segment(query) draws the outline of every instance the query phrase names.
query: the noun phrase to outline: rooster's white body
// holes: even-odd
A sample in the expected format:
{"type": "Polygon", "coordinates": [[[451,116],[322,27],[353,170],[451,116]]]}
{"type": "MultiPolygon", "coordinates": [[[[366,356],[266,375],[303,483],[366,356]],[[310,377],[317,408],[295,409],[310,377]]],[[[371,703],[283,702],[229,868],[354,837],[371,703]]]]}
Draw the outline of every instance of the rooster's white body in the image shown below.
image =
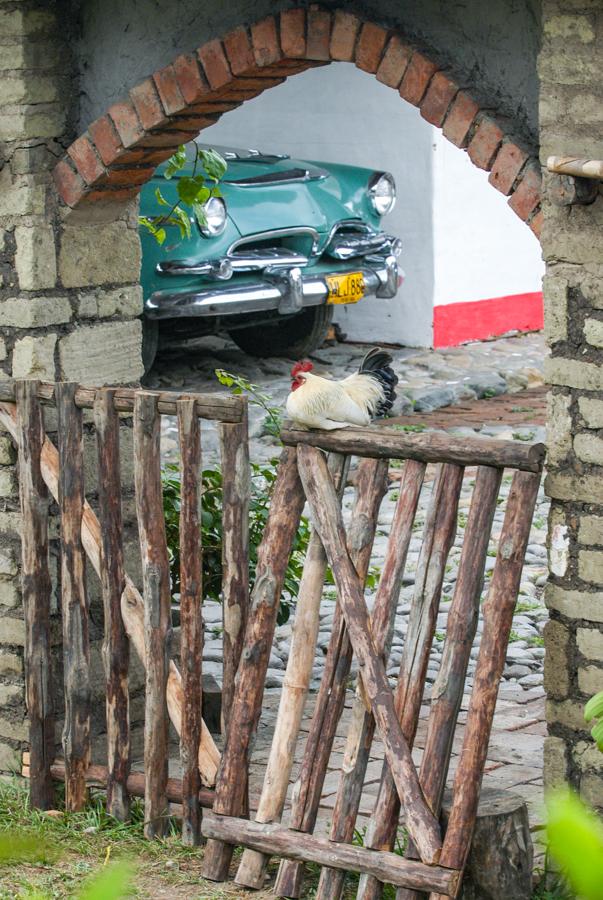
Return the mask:
{"type": "Polygon", "coordinates": [[[352,425],[365,426],[369,424],[380,403],[384,401],[385,393],[383,387],[373,376],[357,372],[340,381],[333,381],[306,371],[303,383],[289,394],[286,405],[287,413],[298,427],[332,430],[352,425]]]}

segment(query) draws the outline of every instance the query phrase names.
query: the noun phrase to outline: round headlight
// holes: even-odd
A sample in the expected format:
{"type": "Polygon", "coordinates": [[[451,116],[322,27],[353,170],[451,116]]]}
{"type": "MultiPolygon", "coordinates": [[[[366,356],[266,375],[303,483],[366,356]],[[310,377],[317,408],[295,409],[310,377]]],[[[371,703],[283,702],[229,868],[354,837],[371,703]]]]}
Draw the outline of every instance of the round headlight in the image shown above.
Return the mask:
{"type": "Polygon", "coordinates": [[[226,226],[226,221],[227,217],[226,210],[226,206],[224,200],[216,197],[211,197],[203,207],[206,219],[205,224],[200,224],[201,233],[206,237],[212,237],[222,234],[226,226]]]}
{"type": "Polygon", "coordinates": [[[396,199],[396,190],[395,181],[392,175],[386,172],[378,172],[373,175],[369,181],[368,188],[369,199],[376,213],[380,216],[384,216],[393,210],[396,199]]]}

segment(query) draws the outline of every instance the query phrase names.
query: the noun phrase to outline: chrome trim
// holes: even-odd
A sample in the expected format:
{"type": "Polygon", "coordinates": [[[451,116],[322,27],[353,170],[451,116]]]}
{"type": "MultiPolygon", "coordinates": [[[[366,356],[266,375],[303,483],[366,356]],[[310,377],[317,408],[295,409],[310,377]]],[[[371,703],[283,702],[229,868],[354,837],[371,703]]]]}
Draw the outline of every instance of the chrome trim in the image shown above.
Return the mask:
{"type": "Polygon", "coordinates": [[[390,248],[392,237],[384,233],[378,232],[371,234],[361,234],[343,233],[335,235],[324,251],[331,257],[340,260],[347,260],[351,258],[381,251],[390,248]]]}
{"type": "Polygon", "coordinates": [[[244,188],[261,186],[282,185],[294,183],[300,183],[324,180],[328,177],[330,173],[323,169],[316,168],[313,170],[298,168],[293,168],[285,171],[268,173],[236,179],[224,179],[225,184],[231,185],[244,188]]]}
{"type": "MultiPolygon", "coordinates": [[[[291,314],[305,307],[326,303],[328,294],[327,275],[311,274],[304,275],[298,266],[287,268],[267,268],[263,279],[256,284],[227,287],[208,286],[206,290],[177,292],[163,291],[155,293],[145,301],[145,313],[150,319],[167,319],[180,317],[230,315],[270,311],[277,311],[283,314],[291,314]]],[[[393,297],[397,291],[399,272],[395,255],[373,257],[354,270],[362,272],[365,283],[365,296],[393,297]]],[[[349,272],[336,271],[331,274],[344,275],[349,272]]]]}
{"type": "Polygon", "coordinates": [[[210,275],[219,279],[229,279],[232,275],[233,271],[233,267],[231,263],[226,257],[222,259],[196,261],[198,260],[184,259],[168,260],[158,263],[155,270],[162,275],[178,276],[183,275],[210,275]]]}
{"type": "Polygon", "coordinates": [[[233,242],[228,249],[227,256],[231,257],[238,248],[257,241],[265,241],[275,238],[307,234],[312,238],[312,242],[311,255],[317,255],[320,238],[319,232],[314,228],[307,226],[293,226],[288,228],[284,228],[270,229],[240,238],[233,242]]]}
{"type": "Polygon", "coordinates": [[[304,267],[309,264],[309,258],[303,254],[277,247],[263,250],[258,249],[245,252],[235,252],[226,259],[234,271],[253,271],[262,270],[268,267],[289,267],[293,266],[304,267]]]}
{"type": "Polygon", "coordinates": [[[392,212],[396,204],[397,196],[397,187],[394,177],[390,172],[384,171],[378,171],[373,173],[368,182],[367,187],[367,192],[369,196],[369,200],[372,206],[374,211],[378,216],[382,217],[392,212]],[[376,185],[382,178],[386,178],[389,182],[392,188],[393,194],[393,200],[389,209],[384,213],[379,213],[375,206],[374,198],[376,185]]]}

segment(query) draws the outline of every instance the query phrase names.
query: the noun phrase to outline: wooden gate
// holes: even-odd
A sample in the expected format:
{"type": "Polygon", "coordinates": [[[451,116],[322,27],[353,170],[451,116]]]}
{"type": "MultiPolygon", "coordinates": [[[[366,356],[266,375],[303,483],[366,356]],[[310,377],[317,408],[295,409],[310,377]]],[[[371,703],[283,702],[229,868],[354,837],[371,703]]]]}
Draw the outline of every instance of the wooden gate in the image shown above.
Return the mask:
{"type": "Polygon", "coordinates": [[[107,811],[119,819],[127,818],[130,794],[145,794],[145,833],[151,837],[165,832],[169,799],[183,803],[183,839],[192,845],[199,842],[200,805],[211,806],[219,753],[201,717],[202,605],[202,581],[199,521],[202,419],[216,420],[220,432],[223,487],[224,712],[227,723],[247,614],[249,471],[246,400],[226,395],[179,395],[127,389],[86,389],[70,383],[52,384],[23,381],[0,386],[0,421],[18,443],[22,525],[23,602],[26,625],[25,659],[27,702],[30,730],[30,755],[26,759],[32,805],[45,809],[54,805],[52,778],[65,779],[67,809],[82,809],[90,783],[107,786],[107,811]],[[180,545],[181,673],[170,658],[171,592],[162,492],[160,443],[162,415],[176,416],[179,430],[181,490],[180,545]],[[103,655],[106,683],[107,767],[91,766],[91,717],[89,611],[85,575],[85,556],[100,579],[104,611],[103,655]],[[62,760],[54,760],[55,749],[50,626],[51,585],[48,562],[48,494],[59,504],[61,544],[61,592],[65,714],[62,760]],[[121,503],[120,416],[133,417],[133,463],[144,597],[125,570],[121,503]],[[130,736],[128,664],[130,642],[146,668],[144,772],[130,772],[130,736]],[[84,498],[84,410],[92,410],[96,436],[98,515],[84,498]],[[168,725],[170,718],[180,737],[183,782],[168,778],[168,725]],[[43,405],[55,406],[58,416],[58,450],[44,431],[43,405]]]}
{"type": "Polygon", "coordinates": [[[235,845],[246,847],[236,874],[237,884],[261,888],[270,855],[283,856],[276,884],[277,896],[299,898],[305,861],[323,866],[316,898],[334,900],[341,896],[346,870],[362,873],[357,897],[380,898],[383,882],[398,885],[398,900],[423,896],[456,896],[469,849],[496,700],[544,458],[544,446],[437,434],[409,435],[373,428],[328,432],[284,432],[285,447],[257,569],[227,739],[217,778],[213,813],[204,815],[202,830],[207,839],[203,874],[212,880],[226,879],[235,845]],[[264,683],[286,563],[306,498],[315,523],[296,611],[296,622],[267,769],[255,821],[244,820],[244,773],[248,770],[250,749],[260,715],[264,683]],[[478,467],[439,672],[432,693],[426,745],[419,772],[411,758],[448,553],[455,538],[459,495],[466,466],[478,467]],[[483,617],[482,635],[447,829],[441,834],[439,816],[470,654],[476,633],[489,539],[504,468],[515,469],[483,617]],[[288,828],[280,824],[311,673],[318,630],[318,611],[327,563],[331,566],[338,592],[338,603],[324,672],[294,792],[288,828]],[[385,666],[421,486],[429,463],[437,465],[424,531],[407,634],[395,690],[390,689],[385,666]],[[353,655],[359,663],[360,678],[329,839],[313,835],[324,778],[344,700],[353,655]],[[389,459],[405,460],[386,556],[371,616],[364,601],[364,586],[389,459]],[[376,731],[385,749],[384,771],[365,847],[351,846],[370,749],[376,731]],[[357,495],[347,536],[338,497],[351,454],[361,458],[356,475],[357,495]],[[405,859],[392,852],[401,807],[410,839],[405,859]]]}

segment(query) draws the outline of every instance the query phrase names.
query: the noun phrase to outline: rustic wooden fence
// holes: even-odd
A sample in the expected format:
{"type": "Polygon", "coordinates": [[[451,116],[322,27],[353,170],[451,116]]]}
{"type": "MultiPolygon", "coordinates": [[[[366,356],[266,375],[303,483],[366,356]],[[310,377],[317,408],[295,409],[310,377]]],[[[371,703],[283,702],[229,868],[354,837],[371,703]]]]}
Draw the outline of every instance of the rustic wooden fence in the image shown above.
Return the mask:
{"type": "Polygon", "coordinates": [[[164,833],[170,799],[183,804],[183,840],[191,845],[199,842],[200,805],[211,805],[220,753],[202,719],[202,584],[200,528],[201,419],[217,420],[220,435],[223,484],[224,713],[226,731],[247,613],[248,597],[248,544],[249,466],[246,400],[226,395],[179,395],[127,389],[86,389],[70,383],[52,384],[20,381],[0,386],[0,421],[18,443],[22,526],[23,603],[26,626],[25,658],[27,703],[30,726],[30,751],[25,760],[33,806],[48,808],[54,805],[53,778],[65,779],[67,809],[82,809],[90,783],[106,786],[108,811],[119,819],[127,818],[130,794],[145,794],[145,833],[150,837],[164,833]],[[162,415],[177,416],[180,444],[181,503],[180,528],[181,672],[170,658],[171,590],[163,506],[160,445],[162,415]],[[103,655],[106,683],[107,766],[91,766],[91,710],[89,608],[85,576],[86,556],[100,579],[104,611],[103,655]],[[59,505],[61,545],[61,602],[65,716],[62,760],[56,760],[50,629],[51,584],[48,561],[48,514],[49,494],[59,505]],[[142,563],[143,597],[125,570],[121,500],[120,416],[133,417],[135,501],[142,563]],[[130,642],[146,669],[145,699],[144,773],[130,772],[130,733],[128,667],[130,642]],[[98,515],[85,499],[83,410],[92,410],[96,434],[98,469],[98,515]],[[183,781],[168,778],[168,727],[170,718],[180,738],[183,781]],[[58,416],[58,450],[44,431],[43,405],[55,406],[58,416]]]}
{"type": "Polygon", "coordinates": [[[228,733],[217,779],[213,812],[203,817],[202,832],[208,838],[204,861],[204,876],[219,881],[227,879],[235,845],[245,846],[235,880],[244,887],[261,888],[270,856],[282,857],[274,892],[280,897],[300,897],[305,862],[322,866],[316,898],[334,900],[342,894],[346,870],[362,873],[357,896],[365,900],[381,897],[384,882],[398,886],[397,900],[457,895],[471,841],[492,722],[544,458],[544,446],[438,434],[410,435],[370,428],[330,432],[283,432],[284,449],[258,564],[228,733]],[[255,821],[245,820],[242,773],[248,769],[251,748],[261,711],[264,683],[285,569],[302,510],[307,499],[315,522],[297,605],[295,627],[272,744],[255,821]],[[477,467],[474,487],[439,672],[431,696],[426,745],[418,772],[411,757],[435,630],[447,557],[456,535],[458,503],[465,467],[477,467]],[[447,829],[441,834],[439,817],[471,650],[476,633],[488,546],[504,468],[515,469],[483,616],[483,628],[447,829]],[[384,670],[418,502],[428,462],[436,466],[416,576],[414,597],[396,687],[392,690],[384,670]],[[338,592],[338,603],[323,675],[292,798],[287,827],[280,824],[310,678],[318,632],[318,612],[327,564],[331,566],[338,592]],[[360,675],[329,838],[314,835],[322,788],[344,702],[353,655],[358,661],[360,675]],[[370,617],[364,599],[364,585],[390,458],[405,460],[385,560],[370,617]],[[378,733],[385,751],[383,774],[364,848],[352,843],[373,736],[378,733]],[[356,473],[356,498],[347,535],[339,502],[350,454],[361,458],[356,473]],[[402,809],[410,841],[404,858],[392,852],[402,809]]]}

